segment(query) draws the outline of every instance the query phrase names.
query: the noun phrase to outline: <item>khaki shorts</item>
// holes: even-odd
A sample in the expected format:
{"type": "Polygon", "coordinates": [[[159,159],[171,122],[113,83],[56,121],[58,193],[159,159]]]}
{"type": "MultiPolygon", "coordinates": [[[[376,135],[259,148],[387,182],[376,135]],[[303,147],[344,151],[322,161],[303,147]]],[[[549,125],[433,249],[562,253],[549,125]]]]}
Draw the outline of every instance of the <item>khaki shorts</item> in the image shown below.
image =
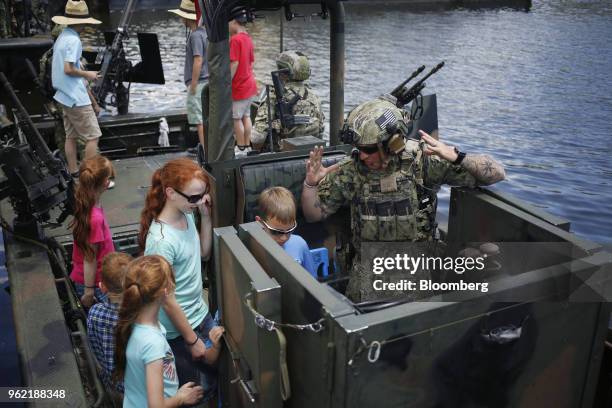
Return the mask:
{"type": "Polygon", "coordinates": [[[188,86],[187,105],[187,115],[188,123],[192,125],[203,124],[202,97],[202,92],[207,83],[205,82],[203,83],[198,83],[195,94],[191,94],[188,86]]]}
{"type": "Polygon", "coordinates": [[[99,138],[102,134],[94,111],[91,105],[75,107],[68,107],[62,104],[63,112],[63,122],[66,135],[66,139],[71,139],[94,140],[99,138]]]}
{"type": "Polygon", "coordinates": [[[250,116],[250,108],[253,98],[252,97],[240,100],[233,101],[232,106],[232,116],[234,120],[241,119],[246,116],[250,116]]]}

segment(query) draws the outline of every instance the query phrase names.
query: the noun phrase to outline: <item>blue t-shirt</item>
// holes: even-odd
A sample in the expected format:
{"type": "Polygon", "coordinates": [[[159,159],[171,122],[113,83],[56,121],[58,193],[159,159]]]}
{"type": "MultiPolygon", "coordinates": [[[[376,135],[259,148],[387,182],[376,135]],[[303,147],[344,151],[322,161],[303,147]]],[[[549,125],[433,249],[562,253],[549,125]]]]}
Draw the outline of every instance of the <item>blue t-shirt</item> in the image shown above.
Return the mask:
{"type": "MultiPolygon", "coordinates": [[[[204,302],[202,290],[203,286],[201,271],[201,256],[199,235],[195,223],[193,214],[186,214],[187,224],[187,230],[179,230],[162,222],[152,221],[146,240],[145,255],[151,255],[155,254],[163,256],[173,267],[176,281],[175,295],[177,302],[181,307],[192,328],[197,327],[203,320],[208,312],[208,305],[204,302]]],[[[159,315],[159,319],[167,331],[167,339],[173,339],[180,336],[180,334],[162,308],[159,315]]]]}
{"type": "Polygon", "coordinates": [[[135,323],[126,348],[126,368],[124,380],[125,393],[122,407],[133,407],[138,408],[148,406],[146,379],[146,366],[157,360],[162,360],[163,372],[164,398],[170,398],[177,393],[179,385],[174,356],[165,336],[165,331],[163,327],[157,327],[135,323]]]}
{"type": "Polygon", "coordinates": [[[307,243],[303,238],[293,233],[283,246],[283,249],[301,265],[305,269],[312,275],[316,277],[318,272],[315,269],[314,262],[307,243]]]}
{"type": "Polygon", "coordinates": [[[84,80],[82,77],[68,75],[64,73],[64,62],[69,62],[73,63],[75,67],[81,69],[80,60],[82,53],[82,44],[78,33],[70,27],[66,27],[60,34],[55,42],[53,49],[52,70],[52,86],[56,91],[54,99],[64,105],[70,107],[91,105],[91,101],[88,95],[84,80]]]}

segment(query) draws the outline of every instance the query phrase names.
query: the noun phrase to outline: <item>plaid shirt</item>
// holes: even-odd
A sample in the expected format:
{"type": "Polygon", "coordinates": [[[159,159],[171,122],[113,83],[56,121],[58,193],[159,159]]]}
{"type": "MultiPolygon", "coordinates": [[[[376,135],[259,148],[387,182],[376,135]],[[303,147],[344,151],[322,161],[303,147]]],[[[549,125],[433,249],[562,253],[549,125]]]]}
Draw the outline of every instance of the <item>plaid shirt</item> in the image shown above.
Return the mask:
{"type": "Polygon", "coordinates": [[[115,386],[111,381],[111,377],[114,367],[115,331],[118,321],[119,306],[108,301],[97,303],[89,310],[87,322],[87,326],[89,342],[98,362],[101,367],[100,376],[106,387],[111,387],[122,393],[124,392],[123,382],[115,386]]]}

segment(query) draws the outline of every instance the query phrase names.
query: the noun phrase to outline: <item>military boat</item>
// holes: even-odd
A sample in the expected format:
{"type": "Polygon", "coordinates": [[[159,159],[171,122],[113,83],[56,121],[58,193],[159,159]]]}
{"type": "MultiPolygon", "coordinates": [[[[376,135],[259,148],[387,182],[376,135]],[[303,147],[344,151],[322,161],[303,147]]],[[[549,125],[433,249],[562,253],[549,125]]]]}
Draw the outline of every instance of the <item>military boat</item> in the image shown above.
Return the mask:
{"type": "MultiPolygon", "coordinates": [[[[210,310],[219,310],[226,332],[219,370],[223,407],[538,407],[542,406],[603,407],[610,403],[609,320],[610,316],[609,293],[612,256],[599,245],[572,234],[570,222],[493,189],[452,188],[449,212],[437,214],[440,247],[447,255],[470,249],[487,253],[490,258],[485,274],[471,278],[490,284],[489,291],[469,295],[459,290],[438,289],[416,303],[397,298],[356,304],[343,295],[347,280],[345,249],[351,238],[347,211],[341,211],[323,223],[308,224],[298,213],[298,232],[316,252],[319,265],[316,276],[310,275],[269,238],[254,220],[257,194],[270,185],[283,185],[299,199],[310,143],[295,143],[295,149],[233,159],[227,21],[231,8],[222,1],[207,0],[205,22],[210,41],[208,60],[210,65],[208,145],[198,156],[199,164],[210,174],[214,229],[213,258],[203,267],[210,310]]],[[[65,218],[69,211],[70,181],[29,118],[22,115],[23,138],[6,139],[0,154],[4,178],[0,192],[5,199],[0,204],[21,386],[66,391],[52,402],[59,406],[113,406],[98,377],[95,360],[87,341],[84,312],[69,280],[72,237],[65,218]]],[[[117,250],[137,255],[138,218],[153,170],[186,152],[144,150],[128,153],[113,163],[119,183],[102,198],[117,250]]],[[[333,164],[349,155],[352,147],[341,144],[337,137],[343,121],[344,37],[344,3],[332,0],[322,3],[330,22],[330,138],[323,162],[333,164]]],[[[433,132],[438,128],[435,95],[427,95],[410,109],[421,110],[418,126],[433,132]]],[[[310,1],[265,1],[240,2],[248,8],[269,9],[310,1]]],[[[43,400],[29,400],[32,405],[44,404],[43,400]]]]}

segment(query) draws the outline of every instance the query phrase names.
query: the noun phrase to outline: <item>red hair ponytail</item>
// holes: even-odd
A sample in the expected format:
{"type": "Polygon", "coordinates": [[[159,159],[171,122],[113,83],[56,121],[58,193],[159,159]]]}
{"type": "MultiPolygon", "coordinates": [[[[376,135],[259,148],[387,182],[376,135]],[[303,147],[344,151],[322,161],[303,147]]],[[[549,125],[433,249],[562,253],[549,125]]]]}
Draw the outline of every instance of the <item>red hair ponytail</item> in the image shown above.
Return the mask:
{"type": "Polygon", "coordinates": [[[200,179],[208,185],[210,180],[203,169],[195,162],[187,158],[179,158],[167,162],[164,166],[153,173],[151,187],[148,192],[145,201],[145,205],[141,213],[140,228],[138,239],[140,249],[143,253],[146,246],[146,238],[152,222],[158,218],[166,203],[166,196],[165,189],[169,187],[180,191],[194,178],[200,179]]]}
{"type": "Polygon", "coordinates": [[[91,211],[95,204],[96,200],[107,185],[108,179],[114,176],[114,171],[110,160],[103,156],[98,155],[83,161],[80,167],[79,180],[75,193],[75,208],[74,217],[69,226],[73,232],[74,243],[83,253],[85,259],[91,261],[95,255],[93,248],[89,242],[90,229],[90,217],[91,211]]]}

